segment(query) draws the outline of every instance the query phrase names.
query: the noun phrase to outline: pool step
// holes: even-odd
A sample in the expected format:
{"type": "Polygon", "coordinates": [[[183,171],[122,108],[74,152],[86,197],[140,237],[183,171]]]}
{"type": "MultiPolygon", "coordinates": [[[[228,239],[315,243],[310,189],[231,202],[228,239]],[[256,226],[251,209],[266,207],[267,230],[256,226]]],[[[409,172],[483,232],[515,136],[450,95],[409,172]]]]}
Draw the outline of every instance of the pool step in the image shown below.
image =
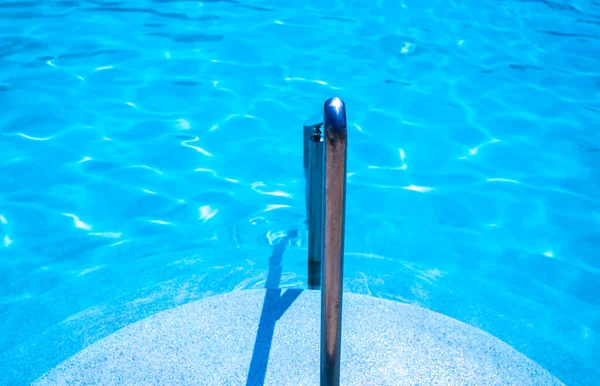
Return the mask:
{"type": "MultiPolygon", "coordinates": [[[[162,312],[130,325],[87,347],[37,380],[34,385],[254,385],[319,385],[320,291],[284,290],[245,290],[207,298],[162,312]]],[[[485,332],[446,316],[415,306],[363,295],[345,293],[343,313],[341,385],[561,385],[563,384],[538,365],[503,342],[485,332]]]]}

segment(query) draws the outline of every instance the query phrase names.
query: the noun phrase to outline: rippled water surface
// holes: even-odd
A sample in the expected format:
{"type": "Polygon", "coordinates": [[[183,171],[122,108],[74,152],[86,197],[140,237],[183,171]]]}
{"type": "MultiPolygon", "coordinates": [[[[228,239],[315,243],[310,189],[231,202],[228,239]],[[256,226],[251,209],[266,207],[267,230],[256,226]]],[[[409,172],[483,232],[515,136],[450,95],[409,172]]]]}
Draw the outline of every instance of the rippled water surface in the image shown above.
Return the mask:
{"type": "Polygon", "coordinates": [[[289,230],[300,229],[299,237],[290,241],[283,259],[282,287],[304,287],[306,279],[306,237],[301,125],[330,96],[339,95],[347,103],[349,134],[346,290],[421,305],[474,325],[504,340],[570,385],[593,385],[600,377],[600,132],[600,2],[588,0],[434,1],[261,1],[75,0],[0,3],[0,372],[5,385],[26,384],[92,342],[160,310],[218,293],[265,286],[269,255],[289,230]]]}

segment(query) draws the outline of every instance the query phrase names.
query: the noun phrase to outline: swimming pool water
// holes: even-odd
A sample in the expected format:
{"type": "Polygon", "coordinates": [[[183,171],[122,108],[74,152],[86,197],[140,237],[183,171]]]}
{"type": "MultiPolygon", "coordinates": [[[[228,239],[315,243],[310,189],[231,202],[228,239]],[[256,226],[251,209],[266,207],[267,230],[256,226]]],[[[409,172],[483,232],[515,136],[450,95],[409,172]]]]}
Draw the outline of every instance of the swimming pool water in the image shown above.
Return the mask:
{"type": "Polygon", "coordinates": [[[330,96],[338,95],[347,102],[349,141],[345,290],[421,305],[476,326],[507,342],[569,385],[590,385],[600,379],[600,201],[600,3],[593,1],[512,0],[503,2],[461,1],[262,1],[74,0],[49,2],[1,2],[0,13],[0,372],[5,385],[27,384],[84,347],[126,325],[164,309],[218,293],[265,286],[269,255],[290,229],[301,231],[284,252],[282,287],[304,287],[306,279],[306,240],[301,125],[330,96]]]}

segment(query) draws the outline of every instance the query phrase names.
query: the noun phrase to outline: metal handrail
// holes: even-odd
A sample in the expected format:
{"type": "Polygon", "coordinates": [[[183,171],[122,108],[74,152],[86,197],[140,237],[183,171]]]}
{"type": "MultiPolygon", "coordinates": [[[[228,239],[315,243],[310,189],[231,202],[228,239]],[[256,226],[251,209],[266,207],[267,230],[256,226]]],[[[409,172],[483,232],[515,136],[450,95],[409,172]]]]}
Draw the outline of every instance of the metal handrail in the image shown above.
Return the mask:
{"type": "Polygon", "coordinates": [[[310,288],[317,288],[322,281],[321,320],[321,361],[320,372],[321,386],[339,386],[340,378],[341,334],[343,290],[343,270],[347,160],[347,130],[345,104],[340,98],[335,97],[327,100],[324,105],[324,114],[322,126],[318,124],[304,127],[305,168],[307,168],[307,207],[309,234],[309,276],[308,283],[310,288]]]}
{"type": "Polygon", "coordinates": [[[324,145],[321,131],[322,123],[310,126],[305,126],[305,139],[308,144],[307,165],[306,163],[308,175],[307,207],[308,227],[309,231],[308,238],[308,287],[311,289],[319,289],[321,282],[321,269],[323,250],[323,202],[324,182],[323,178],[324,156],[324,145]]]}

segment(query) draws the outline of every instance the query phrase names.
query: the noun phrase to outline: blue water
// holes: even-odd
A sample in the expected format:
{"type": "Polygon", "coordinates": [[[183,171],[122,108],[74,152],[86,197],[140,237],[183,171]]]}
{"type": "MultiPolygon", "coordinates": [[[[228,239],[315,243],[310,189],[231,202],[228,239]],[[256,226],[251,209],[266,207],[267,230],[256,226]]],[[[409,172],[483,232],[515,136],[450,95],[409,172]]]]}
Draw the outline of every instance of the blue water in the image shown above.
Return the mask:
{"type": "Polygon", "coordinates": [[[306,286],[306,241],[302,138],[302,122],[319,110],[327,97],[341,96],[348,106],[349,141],[345,290],[421,305],[483,329],[513,346],[569,385],[593,385],[600,377],[600,171],[600,3],[591,0],[431,1],[214,1],[70,1],[0,3],[0,384],[18,385],[30,382],[82,348],[128,324],[173,306],[232,290],[264,287],[272,248],[291,229],[300,229],[300,237],[287,248],[283,261],[282,287],[306,286]]]}

